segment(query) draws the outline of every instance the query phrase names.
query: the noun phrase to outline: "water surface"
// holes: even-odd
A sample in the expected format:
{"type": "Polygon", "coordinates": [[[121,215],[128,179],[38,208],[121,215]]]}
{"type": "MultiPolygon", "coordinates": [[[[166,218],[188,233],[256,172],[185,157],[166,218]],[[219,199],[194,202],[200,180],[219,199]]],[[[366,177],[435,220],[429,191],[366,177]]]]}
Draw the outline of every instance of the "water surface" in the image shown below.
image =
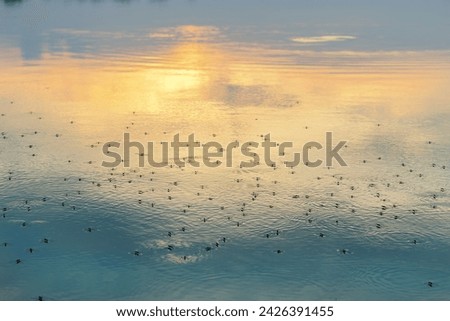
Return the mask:
{"type": "Polygon", "coordinates": [[[450,107],[449,3],[443,1],[425,5],[421,1],[368,3],[348,1],[341,5],[330,1],[315,5],[301,1],[226,1],[29,1],[3,1],[0,5],[0,211],[0,299],[5,300],[32,300],[40,296],[50,300],[444,300],[450,299],[449,149],[450,107]],[[262,164],[249,169],[238,166],[243,156],[235,155],[233,167],[137,167],[137,150],[130,167],[104,168],[102,146],[109,141],[122,142],[124,132],[140,143],[170,141],[177,132],[184,138],[193,133],[200,142],[216,141],[226,146],[229,142],[263,141],[262,135],[271,134],[272,140],[293,142],[298,152],[308,140],[325,144],[325,132],[333,132],[333,139],[348,141],[341,153],[348,166],[286,167],[283,162],[293,154],[277,157],[275,169],[262,164]]]}

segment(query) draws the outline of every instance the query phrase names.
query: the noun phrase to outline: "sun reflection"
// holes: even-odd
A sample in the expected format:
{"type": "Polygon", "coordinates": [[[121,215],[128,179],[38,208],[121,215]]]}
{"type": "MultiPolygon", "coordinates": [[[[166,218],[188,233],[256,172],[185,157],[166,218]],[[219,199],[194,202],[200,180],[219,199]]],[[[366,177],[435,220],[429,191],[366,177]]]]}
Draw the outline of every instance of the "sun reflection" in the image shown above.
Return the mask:
{"type": "Polygon", "coordinates": [[[78,114],[83,114],[94,123],[99,119],[104,120],[116,114],[128,114],[136,111],[156,115],[174,127],[182,122],[197,127],[214,129],[225,124],[237,128],[241,127],[251,131],[258,131],[259,124],[234,117],[244,109],[246,115],[267,115],[268,119],[279,118],[278,122],[271,123],[269,128],[285,131],[285,123],[291,120],[293,114],[323,115],[327,110],[359,108],[372,113],[384,114],[388,117],[403,117],[427,111],[431,102],[435,110],[448,108],[448,100],[443,89],[449,86],[448,68],[428,68],[426,61],[427,53],[408,54],[407,62],[394,54],[364,55],[365,65],[358,63],[363,58],[351,53],[316,53],[317,65],[297,63],[293,64],[290,57],[280,63],[289,52],[281,52],[262,48],[247,51],[205,40],[218,35],[219,29],[209,26],[181,26],[157,32],[175,35],[175,41],[171,40],[155,52],[143,51],[127,56],[84,57],[80,59],[68,54],[44,54],[42,60],[32,65],[25,66],[13,49],[3,51],[0,66],[2,70],[1,89],[2,99],[16,99],[38,111],[56,113],[68,104],[76,104],[78,114]],[[345,59],[346,65],[333,65],[329,62],[334,59],[338,62],[345,59]]]}
{"type": "Polygon", "coordinates": [[[209,45],[200,43],[190,42],[186,42],[175,46],[163,55],[168,64],[155,69],[151,64],[146,72],[146,81],[152,85],[151,92],[157,95],[180,93],[188,91],[192,93],[196,91],[203,91],[208,85],[209,76],[213,73],[212,69],[222,61],[226,60],[223,52],[209,45]]]}

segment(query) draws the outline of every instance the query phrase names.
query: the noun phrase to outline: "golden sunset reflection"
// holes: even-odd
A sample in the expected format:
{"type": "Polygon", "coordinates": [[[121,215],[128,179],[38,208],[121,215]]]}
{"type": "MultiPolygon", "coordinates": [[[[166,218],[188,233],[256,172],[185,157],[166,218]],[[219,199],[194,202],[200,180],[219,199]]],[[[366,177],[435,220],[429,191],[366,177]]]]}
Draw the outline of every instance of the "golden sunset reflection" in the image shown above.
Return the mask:
{"type": "MultiPolygon", "coordinates": [[[[159,48],[157,52],[135,52],[131,55],[80,58],[69,54],[53,55],[47,52],[41,60],[31,65],[22,62],[14,50],[5,51],[0,62],[3,76],[1,82],[3,95],[19,102],[36,112],[51,113],[66,112],[57,105],[76,104],[76,116],[85,119],[82,123],[90,131],[95,124],[95,132],[110,131],[111,118],[138,112],[152,117],[152,124],[159,122],[158,128],[178,129],[187,132],[212,133],[219,125],[224,136],[248,135],[252,137],[265,131],[277,132],[283,136],[293,135],[297,126],[305,126],[314,119],[312,132],[323,133],[330,124],[326,119],[331,111],[338,109],[350,111],[360,109],[378,118],[389,117],[409,117],[426,112],[431,102],[435,110],[446,110],[449,100],[443,89],[450,85],[445,61],[440,62],[445,68],[432,68],[426,63],[427,52],[410,54],[405,58],[394,53],[358,54],[350,52],[333,53],[317,52],[313,58],[311,52],[295,53],[308,60],[307,65],[278,62],[290,52],[264,48],[245,50],[208,41],[219,34],[218,29],[210,26],[205,27],[188,25],[161,31],[149,36],[155,38],[175,38],[179,40],[169,45],[159,48]],[[298,118],[304,119],[307,114],[308,121],[298,124],[298,118]],[[364,56],[364,65],[359,59],[364,56]],[[273,63],[266,57],[272,57],[273,63]],[[329,65],[334,60],[336,65],[329,65]],[[316,60],[317,66],[311,65],[316,60]]],[[[347,119],[336,118],[331,125],[345,132],[347,119]]]]}

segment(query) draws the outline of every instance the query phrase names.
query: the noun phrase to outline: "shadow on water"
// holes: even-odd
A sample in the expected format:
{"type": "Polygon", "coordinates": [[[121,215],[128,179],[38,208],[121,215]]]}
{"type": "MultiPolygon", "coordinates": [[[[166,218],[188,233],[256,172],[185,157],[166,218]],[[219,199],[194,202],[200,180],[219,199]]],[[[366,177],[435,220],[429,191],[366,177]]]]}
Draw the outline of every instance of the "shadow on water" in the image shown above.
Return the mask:
{"type": "Polygon", "coordinates": [[[9,6],[15,6],[23,3],[25,1],[21,0],[3,0],[4,5],[9,6]]]}

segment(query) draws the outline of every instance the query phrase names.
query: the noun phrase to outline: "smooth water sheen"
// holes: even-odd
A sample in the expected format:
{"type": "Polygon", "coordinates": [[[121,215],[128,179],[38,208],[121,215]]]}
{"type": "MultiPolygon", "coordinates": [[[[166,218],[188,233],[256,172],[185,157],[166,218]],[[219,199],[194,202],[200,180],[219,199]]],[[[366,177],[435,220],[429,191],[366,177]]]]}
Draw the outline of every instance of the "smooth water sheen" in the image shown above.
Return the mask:
{"type": "MultiPolygon", "coordinates": [[[[331,1],[315,5],[301,1],[185,1],[4,1],[0,5],[0,208],[0,300],[12,300],[108,300],[450,300],[450,140],[450,89],[449,3],[397,2],[393,5],[346,1],[346,9],[331,1]],[[125,132],[138,142],[170,142],[178,132],[184,141],[191,132],[199,142],[216,141],[222,143],[254,141],[262,143],[266,134],[279,143],[291,141],[297,152],[310,140],[325,144],[325,132],[332,132],[334,143],[348,141],[340,153],[348,165],[286,168],[283,162],[292,158],[292,149],[283,157],[272,154],[276,168],[263,165],[241,169],[238,162],[249,159],[234,152],[233,167],[137,167],[138,151],[132,152],[132,167],[103,168],[102,161],[111,161],[102,152],[103,143],[122,140],[125,132]]],[[[311,154],[315,158],[324,156],[323,150],[311,154]]]]}

